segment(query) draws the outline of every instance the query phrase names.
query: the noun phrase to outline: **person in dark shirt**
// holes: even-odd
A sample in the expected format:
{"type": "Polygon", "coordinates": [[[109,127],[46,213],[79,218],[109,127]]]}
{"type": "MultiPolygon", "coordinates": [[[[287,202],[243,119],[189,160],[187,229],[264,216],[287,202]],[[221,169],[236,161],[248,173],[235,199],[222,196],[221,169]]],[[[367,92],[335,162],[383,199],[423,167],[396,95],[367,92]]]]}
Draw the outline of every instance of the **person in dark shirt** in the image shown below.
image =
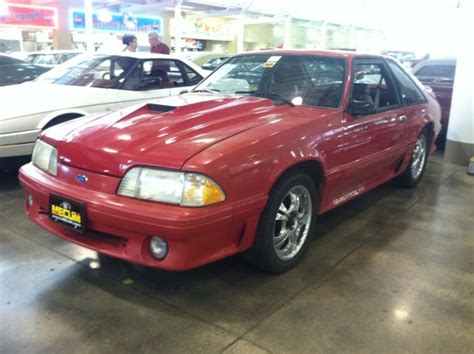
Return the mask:
{"type": "Polygon", "coordinates": [[[152,53],[166,54],[170,54],[170,48],[164,43],[160,41],[159,34],[155,31],[151,31],[148,35],[150,46],[151,46],[150,51],[152,53]]]}

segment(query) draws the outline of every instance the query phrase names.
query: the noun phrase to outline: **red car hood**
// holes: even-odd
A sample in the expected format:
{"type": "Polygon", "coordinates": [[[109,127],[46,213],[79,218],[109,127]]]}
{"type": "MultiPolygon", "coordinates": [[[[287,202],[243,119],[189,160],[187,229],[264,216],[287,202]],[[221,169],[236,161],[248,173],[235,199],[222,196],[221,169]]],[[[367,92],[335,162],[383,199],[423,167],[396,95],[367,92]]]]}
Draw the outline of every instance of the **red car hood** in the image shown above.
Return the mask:
{"type": "Polygon", "coordinates": [[[286,105],[276,106],[269,100],[253,97],[217,97],[211,94],[190,93],[184,95],[162,99],[141,107],[136,107],[97,117],[88,117],[48,129],[42,138],[57,146],[60,161],[68,165],[97,172],[121,177],[132,165],[150,165],[179,170],[188,159],[212,145],[227,138],[271,121],[292,108],[286,105]]]}

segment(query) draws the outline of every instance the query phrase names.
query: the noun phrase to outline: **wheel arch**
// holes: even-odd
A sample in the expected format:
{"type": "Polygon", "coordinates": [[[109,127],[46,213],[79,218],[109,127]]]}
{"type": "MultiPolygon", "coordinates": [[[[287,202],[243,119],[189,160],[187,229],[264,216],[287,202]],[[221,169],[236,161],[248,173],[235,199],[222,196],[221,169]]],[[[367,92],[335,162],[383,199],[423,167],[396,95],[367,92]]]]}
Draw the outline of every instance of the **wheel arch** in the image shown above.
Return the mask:
{"type": "Polygon", "coordinates": [[[269,191],[269,194],[274,189],[278,182],[282,180],[288,176],[297,173],[304,173],[310,176],[314,183],[316,188],[321,196],[324,186],[325,182],[325,170],[323,164],[317,159],[312,159],[300,160],[285,168],[279,171],[272,180],[272,185],[269,191]]]}
{"type": "Polygon", "coordinates": [[[433,148],[435,141],[435,135],[434,122],[432,122],[430,121],[425,124],[422,130],[426,130],[428,134],[428,140],[429,152],[431,152],[433,148]]]}

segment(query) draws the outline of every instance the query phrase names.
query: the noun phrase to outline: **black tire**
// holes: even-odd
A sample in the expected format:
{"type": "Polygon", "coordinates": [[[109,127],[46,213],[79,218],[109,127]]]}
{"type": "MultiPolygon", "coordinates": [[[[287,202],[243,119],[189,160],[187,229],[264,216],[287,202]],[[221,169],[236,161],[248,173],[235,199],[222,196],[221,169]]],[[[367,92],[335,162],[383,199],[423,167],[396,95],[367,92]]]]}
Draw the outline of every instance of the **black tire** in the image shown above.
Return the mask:
{"type": "Polygon", "coordinates": [[[408,188],[412,188],[416,187],[421,180],[425,170],[428,156],[429,148],[429,135],[427,129],[424,129],[418,137],[417,142],[415,146],[413,151],[412,156],[408,165],[404,172],[395,178],[395,183],[399,186],[408,188]],[[419,157],[424,159],[422,161],[418,160],[416,154],[418,147],[419,149],[420,140],[424,140],[424,144],[425,144],[423,156],[420,155],[419,157]],[[417,165],[420,169],[422,170],[418,170],[417,165]],[[418,166],[420,164],[421,162],[421,166],[418,166]]]}
{"type": "MultiPolygon", "coordinates": [[[[306,174],[302,173],[288,175],[276,183],[271,192],[266,206],[261,216],[259,224],[252,247],[244,253],[244,258],[250,263],[265,271],[273,273],[282,273],[287,271],[294,267],[301,259],[309,244],[315,228],[319,207],[319,199],[318,192],[312,179],[306,174]],[[276,246],[274,244],[274,234],[277,224],[277,213],[282,210],[280,208],[290,195],[290,191],[301,191],[305,201],[308,200],[306,206],[311,205],[309,210],[305,215],[310,216],[309,221],[302,221],[302,225],[309,225],[304,227],[303,232],[304,237],[294,236],[299,239],[296,254],[289,259],[283,259],[277,253],[276,246]]],[[[295,223],[287,229],[296,228],[295,223]]],[[[288,246],[289,248],[290,238],[288,235],[288,246]]],[[[283,226],[280,226],[280,233],[282,232],[283,226]]],[[[290,221],[285,221],[285,225],[290,223],[290,221]]],[[[291,235],[294,235],[301,232],[299,231],[291,235]]]]}

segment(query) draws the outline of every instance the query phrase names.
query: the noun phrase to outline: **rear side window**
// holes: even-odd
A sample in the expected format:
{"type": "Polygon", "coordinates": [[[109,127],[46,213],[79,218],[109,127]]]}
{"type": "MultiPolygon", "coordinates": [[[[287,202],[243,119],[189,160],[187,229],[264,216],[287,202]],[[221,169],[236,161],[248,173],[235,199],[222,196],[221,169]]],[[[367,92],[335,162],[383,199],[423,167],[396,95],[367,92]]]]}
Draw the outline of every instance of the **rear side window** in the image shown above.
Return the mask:
{"type": "Polygon", "coordinates": [[[406,105],[420,104],[426,102],[426,99],[420,90],[404,70],[403,70],[394,62],[388,60],[388,64],[391,69],[397,83],[402,99],[402,103],[406,105]]]}
{"type": "Polygon", "coordinates": [[[445,78],[454,79],[455,71],[455,65],[428,65],[419,69],[415,74],[416,77],[420,77],[441,78],[445,78]]]}

